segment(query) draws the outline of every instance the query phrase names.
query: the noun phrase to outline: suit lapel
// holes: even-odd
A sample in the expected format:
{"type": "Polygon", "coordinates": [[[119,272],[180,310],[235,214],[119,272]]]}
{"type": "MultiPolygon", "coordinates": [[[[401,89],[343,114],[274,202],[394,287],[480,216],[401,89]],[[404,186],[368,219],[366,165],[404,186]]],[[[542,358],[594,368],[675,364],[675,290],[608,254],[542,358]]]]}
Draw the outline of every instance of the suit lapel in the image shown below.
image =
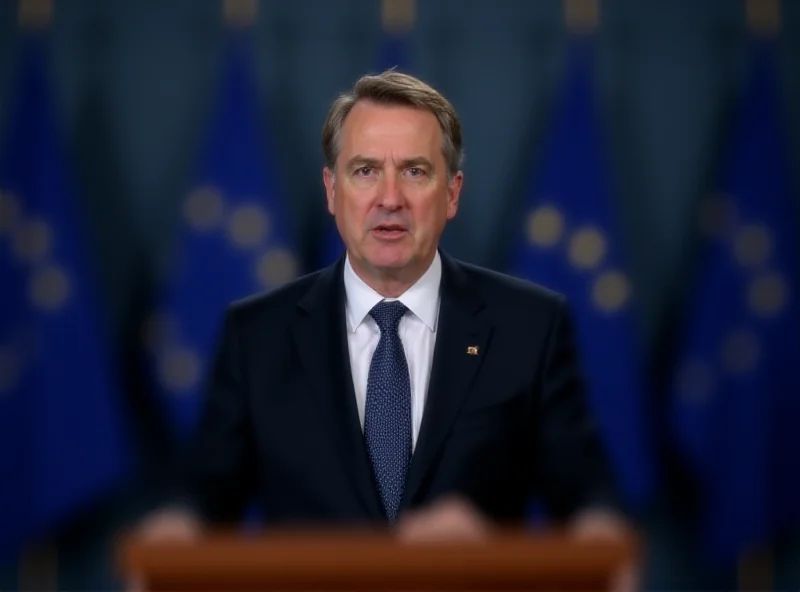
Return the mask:
{"type": "Polygon", "coordinates": [[[408,507],[412,503],[432,460],[443,443],[449,429],[461,406],[489,345],[491,326],[485,314],[483,300],[458,264],[441,252],[442,270],[441,301],[433,363],[424,413],[416,448],[411,462],[403,499],[403,507],[408,507]]]}
{"type": "Polygon", "coordinates": [[[316,283],[298,305],[298,317],[294,323],[293,336],[301,360],[313,388],[312,396],[319,406],[334,445],[368,514],[375,520],[385,520],[368,457],[359,420],[352,378],[346,332],[344,283],[342,278],[344,257],[338,263],[322,272],[316,283]]]}

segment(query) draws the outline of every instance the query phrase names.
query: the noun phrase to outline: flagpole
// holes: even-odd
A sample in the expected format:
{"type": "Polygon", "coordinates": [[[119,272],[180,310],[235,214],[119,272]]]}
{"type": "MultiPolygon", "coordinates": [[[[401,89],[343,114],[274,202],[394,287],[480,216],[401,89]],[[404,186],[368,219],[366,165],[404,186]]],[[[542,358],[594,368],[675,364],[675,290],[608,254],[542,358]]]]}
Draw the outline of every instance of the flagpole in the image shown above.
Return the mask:
{"type": "Polygon", "coordinates": [[[563,7],[564,15],[564,22],[569,33],[573,35],[579,35],[595,33],[599,22],[600,14],[600,6],[598,0],[564,0],[563,7]]]}
{"type": "Polygon", "coordinates": [[[258,16],[258,4],[257,0],[223,0],[222,5],[223,18],[226,26],[235,29],[245,29],[251,27],[255,22],[258,16]]]}
{"type": "Polygon", "coordinates": [[[772,545],[767,544],[740,555],[737,566],[737,591],[742,592],[755,592],[773,589],[774,579],[774,559],[772,545]]]}
{"type": "Polygon", "coordinates": [[[18,585],[20,591],[31,590],[46,592],[50,591],[55,592],[59,591],[58,580],[58,549],[56,541],[49,539],[41,543],[33,545],[21,553],[18,563],[18,585]]]}
{"type": "Polygon", "coordinates": [[[384,34],[394,37],[400,37],[408,34],[414,26],[416,18],[416,11],[417,9],[415,0],[381,0],[381,22],[384,34]]]}

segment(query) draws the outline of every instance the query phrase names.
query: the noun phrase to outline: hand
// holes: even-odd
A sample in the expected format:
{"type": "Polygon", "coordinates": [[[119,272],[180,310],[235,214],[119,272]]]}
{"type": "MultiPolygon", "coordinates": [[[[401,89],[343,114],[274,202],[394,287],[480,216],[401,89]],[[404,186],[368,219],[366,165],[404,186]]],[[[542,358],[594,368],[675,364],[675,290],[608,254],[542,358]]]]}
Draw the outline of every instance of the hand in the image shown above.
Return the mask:
{"type": "Polygon", "coordinates": [[[201,533],[201,524],[198,518],[187,510],[179,508],[165,508],[147,516],[135,530],[135,535],[145,542],[189,542],[197,540],[201,533]]]}
{"type": "MultiPolygon", "coordinates": [[[[197,517],[187,510],[180,508],[166,508],[157,511],[147,516],[135,527],[133,535],[141,541],[149,543],[191,542],[197,540],[201,533],[201,524],[197,517]]],[[[132,574],[125,585],[126,592],[146,592],[146,586],[140,574],[132,574]]]]}
{"type": "Polygon", "coordinates": [[[400,540],[407,542],[445,542],[482,541],[488,538],[491,528],[490,524],[471,503],[462,498],[453,496],[442,499],[425,508],[402,515],[396,525],[396,531],[400,540]]]}
{"type": "MultiPolygon", "coordinates": [[[[622,517],[612,512],[601,510],[587,510],[572,520],[567,531],[579,541],[587,541],[621,543],[628,539],[631,535],[631,529],[622,517]]],[[[639,562],[635,558],[623,565],[614,576],[610,588],[611,592],[634,592],[639,589],[641,577],[639,562]]]]}

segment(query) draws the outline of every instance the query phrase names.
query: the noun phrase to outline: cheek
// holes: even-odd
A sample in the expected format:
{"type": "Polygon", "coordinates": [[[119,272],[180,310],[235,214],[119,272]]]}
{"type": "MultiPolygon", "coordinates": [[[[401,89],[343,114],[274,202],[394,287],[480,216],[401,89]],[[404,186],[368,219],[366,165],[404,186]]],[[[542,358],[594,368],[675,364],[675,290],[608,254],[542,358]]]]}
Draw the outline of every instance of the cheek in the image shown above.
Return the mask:
{"type": "Polygon", "coordinates": [[[346,221],[347,226],[354,228],[361,228],[369,212],[369,203],[363,200],[349,198],[339,203],[340,213],[346,221]]]}
{"type": "Polygon", "coordinates": [[[430,196],[424,200],[420,201],[414,216],[417,226],[427,229],[436,229],[449,215],[449,204],[445,197],[437,194],[436,196],[430,196]]]}

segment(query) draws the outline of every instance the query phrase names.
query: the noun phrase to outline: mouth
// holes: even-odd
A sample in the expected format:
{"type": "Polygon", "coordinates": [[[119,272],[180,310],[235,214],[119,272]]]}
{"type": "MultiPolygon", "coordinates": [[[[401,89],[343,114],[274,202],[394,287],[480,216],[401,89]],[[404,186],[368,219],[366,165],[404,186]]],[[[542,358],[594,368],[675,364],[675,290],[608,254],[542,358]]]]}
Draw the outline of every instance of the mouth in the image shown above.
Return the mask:
{"type": "Polygon", "coordinates": [[[372,235],[382,240],[396,240],[404,237],[408,232],[406,228],[400,225],[392,224],[386,224],[377,226],[371,230],[372,235]]]}

